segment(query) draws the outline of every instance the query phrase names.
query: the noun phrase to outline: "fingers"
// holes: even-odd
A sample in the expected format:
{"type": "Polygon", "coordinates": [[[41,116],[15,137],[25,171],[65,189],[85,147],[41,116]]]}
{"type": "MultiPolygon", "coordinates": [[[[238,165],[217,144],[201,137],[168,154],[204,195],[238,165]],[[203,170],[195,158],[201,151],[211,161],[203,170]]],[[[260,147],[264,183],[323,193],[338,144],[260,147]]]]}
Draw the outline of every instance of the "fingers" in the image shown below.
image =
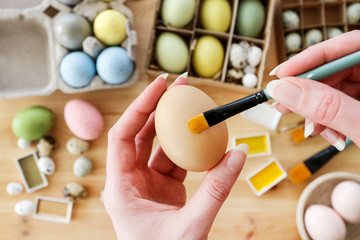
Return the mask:
{"type": "Polygon", "coordinates": [[[109,132],[108,137],[107,175],[111,176],[115,176],[119,174],[119,171],[128,171],[135,167],[136,154],[135,137],[144,126],[148,119],[150,114],[154,111],[158,101],[162,95],[166,91],[167,85],[164,76],[160,76],[151,83],[129,107],[109,132]]]}
{"type": "Polygon", "coordinates": [[[288,60],[277,69],[276,70],[276,75],[281,78],[288,76],[295,76],[302,73],[326,63],[360,50],[360,41],[357,40],[360,39],[360,30],[356,30],[339,35],[336,37],[320,43],[310,47],[288,60]]]}
{"type": "Polygon", "coordinates": [[[228,196],[241,171],[245,161],[245,159],[249,149],[246,144],[240,144],[233,150],[227,153],[216,167],[212,169],[207,173],[198,189],[188,203],[182,210],[187,213],[184,215],[190,216],[190,221],[194,220],[202,223],[202,227],[206,230],[210,228],[221,206],[228,196]]]}
{"type": "Polygon", "coordinates": [[[317,123],[328,127],[341,133],[353,140],[358,145],[360,145],[360,128],[357,120],[360,119],[360,102],[349,96],[337,90],[319,82],[310,80],[292,77],[288,77],[280,80],[271,81],[266,88],[270,96],[280,102],[284,107],[317,123]]]}

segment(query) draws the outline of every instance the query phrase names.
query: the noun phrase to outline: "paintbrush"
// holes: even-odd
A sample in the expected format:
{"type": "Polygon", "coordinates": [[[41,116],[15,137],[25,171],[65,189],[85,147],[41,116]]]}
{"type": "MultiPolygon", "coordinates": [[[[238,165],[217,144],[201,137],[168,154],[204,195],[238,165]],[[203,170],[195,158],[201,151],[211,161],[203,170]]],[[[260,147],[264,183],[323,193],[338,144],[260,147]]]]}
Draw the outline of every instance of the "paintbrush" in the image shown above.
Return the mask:
{"type": "MultiPolygon", "coordinates": [[[[271,99],[273,98],[267,93],[266,89],[260,91],[241,99],[235,101],[225,105],[212,109],[202,113],[189,120],[188,125],[189,130],[194,134],[198,134],[210,127],[219,123],[239,113],[271,99]]],[[[319,81],[334,74],[354,66],[360,63],[360,51],[351,54],[328,63],[313,69],[297,76],[301,78],[310,79],[319,81]]]]}
{"type": "MultiPolygon", "coordinates": [[[[339,152],[336,147],[332,146],[329,147],[321,151],[304,161],[300,163],[294,167],[289,171],[289,176],[292,182],[296,184],[299,184],[303,182],[310,177],[323,166],[334,156],[339,152]]],[[[346,141],[345,148],[346,148],[352,144],[351,140],[347,138],[346,141]]]]}

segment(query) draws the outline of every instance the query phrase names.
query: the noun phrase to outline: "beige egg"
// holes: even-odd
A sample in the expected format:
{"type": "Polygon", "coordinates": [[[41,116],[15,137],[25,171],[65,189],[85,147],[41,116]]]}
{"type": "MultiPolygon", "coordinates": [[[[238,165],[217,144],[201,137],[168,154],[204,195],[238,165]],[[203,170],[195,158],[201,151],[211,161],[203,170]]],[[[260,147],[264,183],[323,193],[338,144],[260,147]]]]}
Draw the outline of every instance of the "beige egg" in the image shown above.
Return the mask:
{"type": "Polygon", "coordinates": [[[175,164],[184,169],[191,171],[205,171],[215,166],[225,154],[228,142],[228,133],[227,126],[225,122],[216,125],[199,134],[194,134],[189,130],[187,125],[189,120],[207,110],[217,107],[216,103],[206,94],[200,90],[194,87],[185,85],[179,85],[172,88],[165,92],[161,98],[157,106],[155,116],[155,127],[159,142],[165,153],[175,164]]]}

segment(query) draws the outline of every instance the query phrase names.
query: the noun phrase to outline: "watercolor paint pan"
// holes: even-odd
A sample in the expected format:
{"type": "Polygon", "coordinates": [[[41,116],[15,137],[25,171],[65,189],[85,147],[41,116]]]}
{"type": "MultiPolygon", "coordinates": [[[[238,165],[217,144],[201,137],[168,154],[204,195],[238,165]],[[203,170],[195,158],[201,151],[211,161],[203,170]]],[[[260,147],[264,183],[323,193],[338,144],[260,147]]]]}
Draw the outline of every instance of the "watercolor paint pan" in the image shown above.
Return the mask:
{"type": "Polygon", "coordinates": [[[64,199],[55,198],[42,196],[38,196],[36,197],[35,206],[35,211],[33,216],[36,220],[37,219],[56,222],[63,223],[70,223],[71,219],[73,204],[72,202],[64,199]]]}
{"type": "Polygon", "coordinates": [[[38,162],[38,158],[35,152],[33,152],[20,157],[19,157],[15,159],[16,164],[21,174],[22,179],[26,190],[28,192],[32,192],[48,186],[48,182],[46,176],[39,170],[37,162],[38,162]]]}
{"type": "Polygon", "coordinates": [[[266,133],[262,133],[249,135],[239,136],[233,137],[233,148],[242,143],[246,143],[249,147],[249,150],[248,157],[253,157],[266,156],[271,154],[272,152],[271,148],[270,135],[267,131],[266,133]]]}
{"type": "Polygon", "coordinates": [[[260,196],[277,184],[287,177],[287,173],[276,158],[272,158],[262,166],[246,177],[246,181],[255,194],[259,197],[260,196]]]}

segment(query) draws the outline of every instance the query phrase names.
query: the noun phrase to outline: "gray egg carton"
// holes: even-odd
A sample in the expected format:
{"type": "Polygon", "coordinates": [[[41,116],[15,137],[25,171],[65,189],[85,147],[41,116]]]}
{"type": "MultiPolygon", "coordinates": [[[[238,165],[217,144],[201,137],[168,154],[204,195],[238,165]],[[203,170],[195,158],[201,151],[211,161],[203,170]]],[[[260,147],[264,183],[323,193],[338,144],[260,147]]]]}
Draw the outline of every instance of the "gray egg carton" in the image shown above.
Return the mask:
{"type": "Polygon", "coordinates": [[[117,0],[110,2],[105,2],[94,0],[85,0],[72,8],[63,4],[57,0],[1,0],[0,9],[0,98],[9,98],[44,95],[49,95],[58,89],[65,93],[76,93],[103,89],[118,88],[123,88],[134,84],[138,77],[138,69],[136,66],[132,75],[125,83],[117,85],[106,84],[97,74],[88,86],[81,88],[73,88],[64,83],[59,73],[59,66],[62,59],[69,51],[58,43],[55,37],[53,29],[54,20],[61,15],[72,12],[82,15],[92,23],[96,15],[100,12],[106,9],[114,9],[123,13],[127,18],[126,27],[127,37],[120,46],[126,49],[130,57],[135,63],[136,55],[137,36],[134,27],[133,15],[130,9],[123,5],[126,0],[117,0]]]}

